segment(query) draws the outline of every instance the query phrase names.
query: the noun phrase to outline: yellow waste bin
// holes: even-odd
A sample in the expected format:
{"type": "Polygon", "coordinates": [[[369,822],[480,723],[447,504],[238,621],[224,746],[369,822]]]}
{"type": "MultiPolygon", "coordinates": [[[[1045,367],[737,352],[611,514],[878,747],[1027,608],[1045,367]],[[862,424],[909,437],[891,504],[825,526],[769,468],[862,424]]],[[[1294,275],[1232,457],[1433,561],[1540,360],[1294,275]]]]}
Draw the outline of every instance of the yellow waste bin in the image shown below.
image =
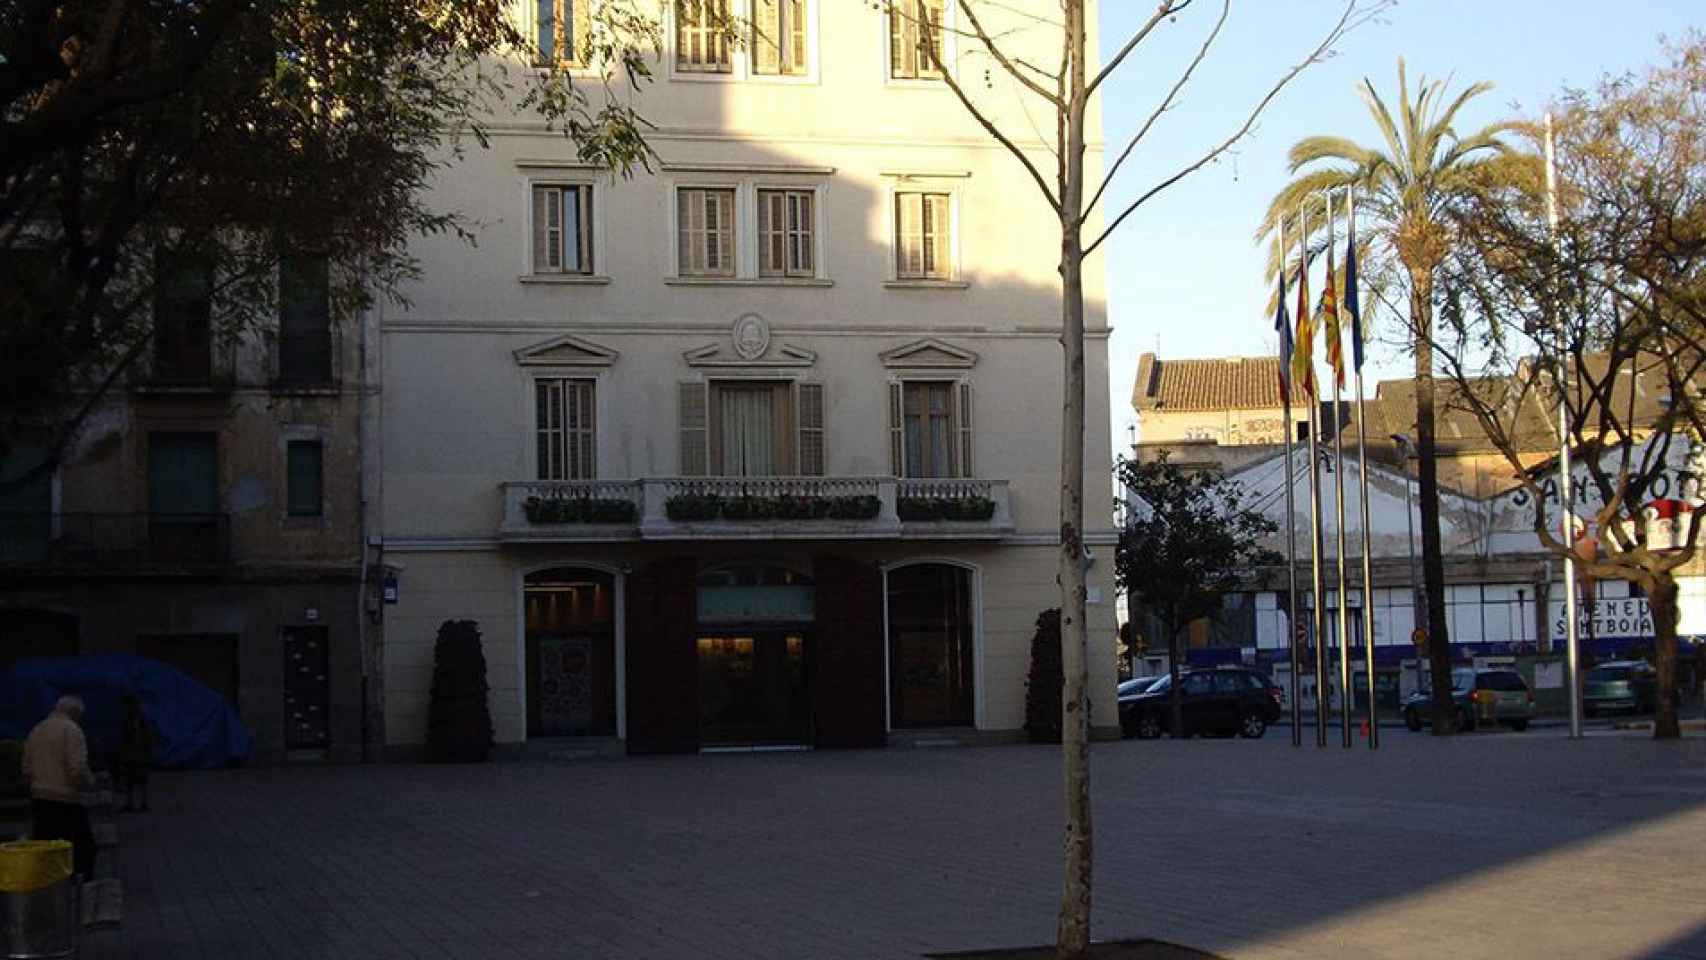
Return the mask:
{"type": "Polygon", "coordinates": [[[0,901],[5,907],[0,913],[0,956],[13,960],[74,957],[77,950],[78,910],[71,878],[73,865],[73,844],[62,840],[31,840],[0,843],[0,901]]]}

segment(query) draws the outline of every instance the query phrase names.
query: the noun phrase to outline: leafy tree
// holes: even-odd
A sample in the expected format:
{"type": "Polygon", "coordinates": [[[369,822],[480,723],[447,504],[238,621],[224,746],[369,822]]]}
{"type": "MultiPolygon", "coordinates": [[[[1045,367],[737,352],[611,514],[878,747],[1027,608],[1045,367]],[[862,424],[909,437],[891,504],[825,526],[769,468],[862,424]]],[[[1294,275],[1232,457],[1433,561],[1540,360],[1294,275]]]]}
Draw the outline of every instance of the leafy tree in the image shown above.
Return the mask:
{"type": "Polygon", "coordinates": [[[515,20],[512,0],[127,0],[18,0],[0,7],[0,315],[0,457],[24,432],[47,444],[47,461],[7,483],[24,484],[54,467],[85,418],[148,350],[155,300],[177,296],[186,269],[209,279],[196,295],[210,301],[208,338],[227,342],[265,325],[276,311],[282,262],[325,264],[333,319],[352,317],[380,296],[399,301],[401,285],[418,273],[406,247],[416,234],[465,230],[461,213],[428,208],[422,188],[471,141],[482,142],[483,119],[505,109],[528,108],[564,130],[585,160],[624,171],[647,160],[643,119],[621,94],[644,85],[660,31],[640,0],[612,0],[554,47],[573,54],[534,69],[534,42],[515,20]],[[570,77],[569,59],[589,72],[570,77]]]}
{"type": "Polygon", "coordinates": [[[926,63],[982,129],[1019,164],[1059,223],[1063,373],[1058,558],[1064,686],[1062,736],[1066,806],[1064,846],[1065,878],[1057,926],[1057,957],[1078,960],[1088,951],[1092,892],[1093,835],[1090,808],[1087,589],[1083,524],[1085,402],[1084,263],[1144,204],[1221,158],[1249,133],[1262,113],[1298,73],[1321,60],[1348,32],[1389,6],[1389,0],[1345,0],[1316,45],[1297,63],[1229,115],[1226,138],[1207,143],[1193,158],[1149,181],[1109,219],[1098,209],[1116,178],[1211,53],[1231,12],[1231,0],[1208,5],[1191,0],[1161,0],[1133,32],[1113,44],[1114,56],[1095,66],[1087,42],[1090,12],[1087,0],[1016,4],[1002,0],[873,0],[873,8],[910,21],[926,63]],[[1085,170],[1087,135],[1094,138],[1092,101],[1101,88],[1142,46],[1200,22],[1205,28],[1191,58],[1165,82],[1142,84],[1155,92],[1154,108],[1143,123],[1120,138],[1121,150],[1104,171],[1085,170]],[[949,33],[956,37],[954,64],[943,62],[949,33]]]}
{"type": "MultiPolygon", "coordinates": [[[[1534,159],[1514,151],[1504,138],[1514,128],[1510,122],[1497,122],[1463,136],[1456,129],[1459,113],[1468,102],[1491,89],[1491,83],[1475,83],[1448,100],[1445,83],[1422,80],[1412,96],[1402,58],[1398,66],[1398,113],[1395,118],[1369,79],[1357,89],[1382,138],[1379,146],[1366,146],[1339,135],[1310,136],[1295,143],[1288,154],[1294,178],[1273,199],[1258,234],[1269,237],[1283,218],[1287,221],[1286,237],[1296,237],[1296,212],[1308,211],[1310,235],[1325,234],[1327,191],[1355,190],[1362,274],[1380,303],[1407,298],[1407,344],[1413,355],[1416,381],[1416,437],[1425,593],[1436,734],[1452,733],[1449,640],[1446,613],[1435,436],[1435,362],[1432,351],[1437,274],[1456,241],[1448,207],[1481,181],[1519,179],[1534,159]]],[[[1279,256],[1271,257],[1270,274],[1281,269],[1279,256]]]]}
{"type": "Polygon", "coordinates": [[[1260,544],[1279,529],[1273,520],[1246,506],[1243,486],[1216,471],[1185,471],[1163,456],[1152,462],[1122,461],[1118,474],[1127,497],[1127,525],[1121,533],[1115,560],[1116,576],[1120,586],[1139,598],[1161,623],[1169,649],[1171,731],[1176,738],[1183,729],[1179,674],[1183,654],[1181,635],[1191,622],[1219,611],[1224,595],[1245,585],[1255,567],[1285,562],[1282,556],[1260,544]]]}
{"type": "MultiPolygon", "coordinates": [[[[1682,465],[1698,460],[1706,433],[1706,130],[1706,40],[1670,50],[1670,62],[1641,76],[1605,78],[1593,91],[1567,91],[1556,104],[1556,225],[1550,223],[1545,172],[1514,182],[1499,177],[1479,180],[1474,194],[1451,210],[1459,242],[1441,273],[1444,304],[1437,345],[1455,385],[1454,402],[1475,415],[1491,443],[1505,456],[1533,509],[1534,530],[1542,547],[1556,557],[1573,555],[1585,577],[1622,579],[1641,588],[1651,608],[1659,692],[1654,737],[1678,737],[1675,691],[1678,616],[1676,571],[1696,558],[1698,522],[1678,541],[1653,539],[1653,500],[1682,497],[1699,503],[1699,490],[1681,488],[1682,465]],[[1564,409],[1562,434],[1572,451],[1576,513],[1592,518],[1589,530],[1562,535],[1555,463],[1533,464],[1534,440],[1558,444],[1560,403],[1564,409]]],[[[1538,150],[1545,136],[1538,125],[1524,127],[1538,150]]]]}

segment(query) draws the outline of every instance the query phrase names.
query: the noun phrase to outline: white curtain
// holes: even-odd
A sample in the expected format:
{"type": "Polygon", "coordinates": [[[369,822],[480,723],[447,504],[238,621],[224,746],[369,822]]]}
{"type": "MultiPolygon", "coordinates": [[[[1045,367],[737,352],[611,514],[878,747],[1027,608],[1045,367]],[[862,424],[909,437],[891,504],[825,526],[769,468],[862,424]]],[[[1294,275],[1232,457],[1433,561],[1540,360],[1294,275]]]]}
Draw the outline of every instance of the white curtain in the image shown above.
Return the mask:
{"type": "Polygon", "coordinates": [[[720,395],[720,425],[723,473],[729,476],[775,476],[773,391],[768,387],[724,389],[720,395]]]}

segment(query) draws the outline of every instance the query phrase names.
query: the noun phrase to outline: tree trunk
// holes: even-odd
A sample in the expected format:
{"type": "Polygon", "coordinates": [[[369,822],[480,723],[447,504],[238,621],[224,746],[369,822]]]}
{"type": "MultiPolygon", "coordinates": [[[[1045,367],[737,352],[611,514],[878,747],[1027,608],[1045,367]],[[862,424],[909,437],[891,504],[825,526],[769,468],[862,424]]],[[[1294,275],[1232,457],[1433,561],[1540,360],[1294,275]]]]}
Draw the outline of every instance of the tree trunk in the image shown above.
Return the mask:
{"type": "Polygon", "coordinates": [[[1169,632],[1169,736],[1175,740],[1183,737],[1181,678],[1180,662],[1183,652],[1183,646],[1180,635],[1181,628],[1170,625],[1169,632]]]}
{"type": "Polygon", "coordinates": [[[1069,111],[1061,153],[1060,201],[1064,396],[1061,442],[1059,579],[1064,682],[1062,736],[1065,812],[1064,881],[1057,927],[1058,960],[1082,960],[1088,953],[1092,899],[1093,832],[1090,789],[1086,563],[1083,530],[1085,403],[1084,312],[1081,222],[1084,182],[1085,46],[1085,12],[1082,0],[1064,3],[1064,39],[1069,60],[1068,95],[1069,111]]]}
{"type": "Polygon", "coordinates": [[[1653,621],[1655,640],[1654,648],[1657,686],[1654,731],[1654,739],[1672,739],[1681,737],[1676,698],[1676,668],[1678,609],[1678,589],[1674,576],[1666,571],[1643,584],[1653,621]]]}
{"type": "Polygon", "coordinates": [[[1432,365],[1432,333],[1431,276],[1424,273],[1412,273],[1410,313],[1413,327],[1416,386],[1416,442],[1419,482],[1419,508],[1423,553],[1423,574],[1426,602],[1427,645],[1432,688],[1434,736],[1455,733],[1455,716],[1451,693],[1451,659],[1447,624],[1440,528],[1440,510],[1435,443],[1435,392],[1432,365]]]}

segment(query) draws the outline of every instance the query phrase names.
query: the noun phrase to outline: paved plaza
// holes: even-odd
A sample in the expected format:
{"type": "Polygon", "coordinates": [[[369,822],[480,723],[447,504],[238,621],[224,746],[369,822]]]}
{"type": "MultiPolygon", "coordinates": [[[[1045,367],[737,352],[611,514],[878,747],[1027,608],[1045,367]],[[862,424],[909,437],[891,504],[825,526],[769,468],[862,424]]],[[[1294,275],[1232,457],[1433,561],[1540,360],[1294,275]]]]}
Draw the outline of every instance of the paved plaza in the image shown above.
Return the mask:
{"type": "MultiPolygon", "coordinates": [[[[152,814],[122,817],[117,869],[125,884],[125,924],[87,939],[85,957],[474,958],[804,958],[886,960],[945,950],[1022,945],[1051,940],[1059,885],[1059,756],[1057,748],[1020,746],[638,758],[455,766],[298,767],[158,776],[152,814]]],[[[1706,738],[1662,745],[1632,734],[1572,742],[1555,733],[1481,734],[1450,740],[1383,731],[1383,750],[1293,749],[1283,727],[1261,741],[1114,742],[1094,748],[1097,869],[1095,936],[1164,938],[1237,958],[1399,957],[1706,958],[1706,738]]]]}

